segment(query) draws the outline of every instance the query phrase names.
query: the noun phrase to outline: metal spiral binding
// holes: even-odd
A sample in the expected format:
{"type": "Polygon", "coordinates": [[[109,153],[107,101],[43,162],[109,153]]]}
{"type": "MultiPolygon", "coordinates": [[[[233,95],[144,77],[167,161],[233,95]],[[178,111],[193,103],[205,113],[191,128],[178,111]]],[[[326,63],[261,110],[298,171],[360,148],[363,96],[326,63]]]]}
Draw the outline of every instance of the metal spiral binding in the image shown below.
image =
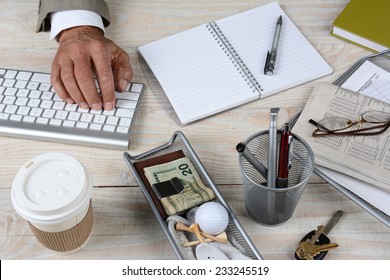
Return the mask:
{"type": "Polygon", "coordinates": [[[251,72],[237,53],[226,37],[220,29],[216,22],[210,22],[207,26],[208,29],[212,34],[215,39],[231,61],[240,74],[245,80],[253,92],[258,92],[260,97],[263,90],[258,82],[251,72]]]}

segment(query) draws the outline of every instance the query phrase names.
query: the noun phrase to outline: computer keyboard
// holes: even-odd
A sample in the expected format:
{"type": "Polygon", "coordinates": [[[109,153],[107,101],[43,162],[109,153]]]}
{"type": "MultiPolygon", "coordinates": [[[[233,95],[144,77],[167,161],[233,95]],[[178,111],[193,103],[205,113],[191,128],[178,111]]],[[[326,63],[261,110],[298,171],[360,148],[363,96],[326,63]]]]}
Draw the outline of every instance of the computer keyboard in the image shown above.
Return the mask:
{"type": "Polygon", "coordinates": [[[116,109],[109,111],[105,110],[95,111],[91,109],[84,109],[76,105],[63,102],[55,92],[50,82],[50,74],[35,72],[0,68],[0,135],[30,139],[75,144],[123,150],[128,150],[133,123],[145,86],[141,83],[130,83],[128,88],[123,92],[116,92],[116,109]]]}

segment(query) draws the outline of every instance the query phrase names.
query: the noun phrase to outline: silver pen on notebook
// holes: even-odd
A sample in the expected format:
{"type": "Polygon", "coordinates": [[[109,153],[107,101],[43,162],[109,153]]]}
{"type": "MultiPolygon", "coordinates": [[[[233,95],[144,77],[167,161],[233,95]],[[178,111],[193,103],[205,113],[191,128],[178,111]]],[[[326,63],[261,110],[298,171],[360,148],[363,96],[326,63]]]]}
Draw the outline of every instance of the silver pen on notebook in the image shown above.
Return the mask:
{"type": "Polygon", "coordinates": [[[267,186],[271,188],[275,188],[276,186],[276,172],[277,158],[276,160],[277,154],[277,115],[279,111],[279,108],[271,108],[270,111],[270,116],[269,137],[268,163],[267,182],[267,186]]]}
{"type": "Polygon", "coordinates": [[[281,32],[282,22],[282,16],[280,15],[277,21],[273,40],[271,49],[272,50],[267,52],[266,63],[265,62],[264,73],[266,75],[273,75],[277,53],[279,42],[281,32]]]}

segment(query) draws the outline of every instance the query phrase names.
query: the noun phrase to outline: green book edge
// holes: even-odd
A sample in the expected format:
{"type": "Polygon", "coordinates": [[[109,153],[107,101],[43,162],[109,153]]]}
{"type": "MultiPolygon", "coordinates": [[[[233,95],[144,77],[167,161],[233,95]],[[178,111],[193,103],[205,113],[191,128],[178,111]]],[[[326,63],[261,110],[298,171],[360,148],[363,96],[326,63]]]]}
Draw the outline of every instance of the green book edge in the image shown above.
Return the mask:
{"type": "MultiPolygon", "coordinates": [[[[382,46],[386,48],[390,47],[390,36],[388,36],[387,32],[390,28],[390,23],[388,13],[390,9],[390,0],[376,0],[374,5],[373,1],[363,0],[351,0],[340,13],[333,22],[332,27],[338,27],[361,38],[365,39],[382,46]]],[[[373,52],[377,53],[378,51],[333,33],[333,28],[330,33],[330,34],[335,37],[373,52]]]]}

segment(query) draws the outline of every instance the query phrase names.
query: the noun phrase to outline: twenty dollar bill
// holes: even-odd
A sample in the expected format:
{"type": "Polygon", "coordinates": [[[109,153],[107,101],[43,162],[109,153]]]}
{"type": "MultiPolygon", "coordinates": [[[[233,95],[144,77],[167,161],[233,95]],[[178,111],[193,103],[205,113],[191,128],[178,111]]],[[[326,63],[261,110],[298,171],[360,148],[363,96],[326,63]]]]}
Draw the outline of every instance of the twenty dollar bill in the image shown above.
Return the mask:
{"type": "Polygon", "coordinates": [[[179,178],[184,188],[184,189],[181,193],[161,198],[161,202],[168,215],[172,215],[177,214],[198,205],[216,198],[212,190],[204,185],[193,165],[189,159],[184,157],[167,163],[144,168],[145,175],[151,185],[169,180],[175,177],[179,178]]]}

